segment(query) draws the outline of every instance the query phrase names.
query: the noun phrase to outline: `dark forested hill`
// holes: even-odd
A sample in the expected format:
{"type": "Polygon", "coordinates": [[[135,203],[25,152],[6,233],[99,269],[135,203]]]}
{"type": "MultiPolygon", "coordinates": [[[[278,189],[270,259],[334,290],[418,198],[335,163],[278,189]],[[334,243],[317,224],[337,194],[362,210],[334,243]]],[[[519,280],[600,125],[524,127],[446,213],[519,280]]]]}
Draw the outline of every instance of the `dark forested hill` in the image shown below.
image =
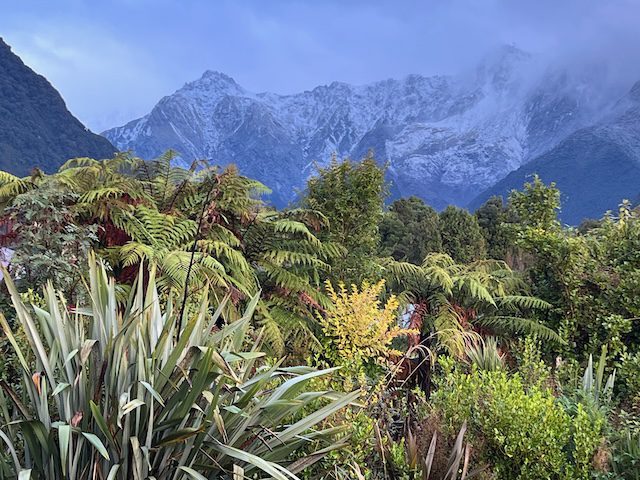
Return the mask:
{"type": "Polygon", "coordinates": [[[54,171],[69,158],[87,156],[98,158],[111,157],[116,150],[107,139],[91,132],[67,110],[64,100],[51,84],[42,76],[37,74],[23,63],[19,57],[13,53],[8,45],[0,37],[0,169],[19,175],[26,175],[35,165],[46,171],[54,171]]]}

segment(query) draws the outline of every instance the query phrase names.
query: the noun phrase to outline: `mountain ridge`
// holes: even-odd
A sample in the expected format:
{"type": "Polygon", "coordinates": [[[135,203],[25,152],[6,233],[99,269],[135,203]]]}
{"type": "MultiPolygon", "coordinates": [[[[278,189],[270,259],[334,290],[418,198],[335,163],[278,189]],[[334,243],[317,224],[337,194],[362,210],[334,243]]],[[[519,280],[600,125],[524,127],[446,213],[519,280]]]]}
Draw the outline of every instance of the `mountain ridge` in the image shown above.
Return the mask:
{"type": "Polygon", "coordinates": [[[103,133],[119,148],[133,151],[144,158],[155,157],[170,147],[181,153],[185,164],[195,159],[208,159],[219,164],[236,163],[242,172],[261,181],[274,190],[272,201],[279,206],[292,202],[317,164],[324,165],[332,156],[360,158],[372,148],[379,162],[387,165],[394,196],[418,195],[438,209],[452,203],[464,207],[512,172],[553,148],[572,133],[596,123],[613,108],[610,101],[603,103],[600,98],[605,90],[596,74],[585,79],[561,69],[542,68],[537,57],[512,46],[505,46],[490,54],[474,68],[459,75],[422,76],[417,74],[360,85],[335,82],[298,93],[285,95],[269,92],[251,93],[224,73],[210,70],[170,95],[163,97],[147,115],[103,133]]]}

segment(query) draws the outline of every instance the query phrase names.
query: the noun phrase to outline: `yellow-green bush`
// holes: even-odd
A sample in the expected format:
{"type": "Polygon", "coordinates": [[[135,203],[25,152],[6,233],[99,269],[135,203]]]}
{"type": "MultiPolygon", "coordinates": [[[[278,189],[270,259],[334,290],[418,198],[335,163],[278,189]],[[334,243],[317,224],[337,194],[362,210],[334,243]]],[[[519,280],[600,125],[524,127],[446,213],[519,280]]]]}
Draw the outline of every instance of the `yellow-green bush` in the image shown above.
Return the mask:
{"type": "Polygon", "coordinates": [[[384,287],[384,280],[374,284],[363,282],[361,289],[354,285],[349,289],[341,282],[336,291],[330,281],[326,281],[326,288],[333,305],[324,316],[320,316],[319,319],[327,344],[336,361],[361,361],[369,359],[375,360],[386,357],[392,350],[390,346],[393,339],[411,332],[400,328],[397,321],[398,301],[393,294],[382,307],[380,297],[384,287]]]}

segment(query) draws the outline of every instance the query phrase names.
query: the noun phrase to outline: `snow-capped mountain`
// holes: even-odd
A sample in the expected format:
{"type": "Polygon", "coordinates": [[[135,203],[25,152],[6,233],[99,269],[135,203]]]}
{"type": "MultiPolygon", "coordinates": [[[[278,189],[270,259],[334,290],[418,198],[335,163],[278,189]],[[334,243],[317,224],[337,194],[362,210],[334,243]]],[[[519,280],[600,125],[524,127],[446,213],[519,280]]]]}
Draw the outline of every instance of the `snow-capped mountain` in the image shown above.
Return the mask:
{"type": "Polygon", "coordinates": [[[479,194],[531,159],[551,149],[572,132],[596,122],[607,111],[599,102],[599,79],[570,75],[561,70],[542,68],[538,59],[514,47],[503,47],[488,56],[475,68],[457,76],[431,76],[411,75],[401,80],[387,80],[361,86],[336,82],[294,95],[249,92],[223,73],[208,71],[200,78],[161,100],[148,115],[103,133],[118,148],[132,151],[144,158],[153,158],[170,148],[178,151],[185,162],[203,158],[222,165],[235,162],[243,174],[260,180],[273,190],[272,201],[279,206],[293,200],[317,164],[324,164],[333,156],[359,158],[372,149],[379,162],[387,164],[393,196],[418,195],[437,208],[450,204],[465,205],[479,194]]]}
{"type": "Polygon", "coordinates": [[[561,217],[566,223],[577,224],[585,218],[598,218],[607,210],[615,210],[622,199],[630,199],[636,205],[640,199],[640,80],[630,90],[627,94],[614,104],[610,112],[594,125],[573,132],[555,146],[522,166],[488,189],[470,203],[470,208],[476,208],[493,195],[506,195],[512,189],[521,187],[525,181],[529,181],[534,172],[546,182],[555,182],[560,190],[562,203],[561,217]]]}

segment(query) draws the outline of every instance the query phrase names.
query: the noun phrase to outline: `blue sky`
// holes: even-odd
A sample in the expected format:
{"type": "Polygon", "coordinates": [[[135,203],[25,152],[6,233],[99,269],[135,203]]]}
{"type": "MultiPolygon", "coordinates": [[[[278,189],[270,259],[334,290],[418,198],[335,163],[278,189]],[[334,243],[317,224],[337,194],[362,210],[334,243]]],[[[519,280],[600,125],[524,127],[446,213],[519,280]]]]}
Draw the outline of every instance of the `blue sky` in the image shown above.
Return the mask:
{"type": "Polygon", "coordinates": [[[161,98],[210,69],[225,72],[249,90],[292,93],[337,80],[359,84],[414,73],[429,74],[452,73],[472,65],[485,52],[498,44],[511,43],[533,52],[577,60],[608,61],[620,75],[635,75],[640,61],[640,0],[378,0],[245,0],[0,0],[0,35],[28,65],[47,77],[64,96],[71,111],[94,130],[100,131],[145,114],[161,98]]]}

